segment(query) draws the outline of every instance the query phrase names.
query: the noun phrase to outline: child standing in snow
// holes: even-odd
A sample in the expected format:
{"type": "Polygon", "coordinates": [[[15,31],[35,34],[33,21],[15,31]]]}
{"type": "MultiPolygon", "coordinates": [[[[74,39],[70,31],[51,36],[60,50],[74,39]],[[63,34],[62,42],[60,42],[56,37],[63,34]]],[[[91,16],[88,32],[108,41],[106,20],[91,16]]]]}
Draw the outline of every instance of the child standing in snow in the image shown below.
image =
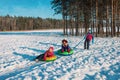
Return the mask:
{"type": "Polygon", "coordinates": [[[51,47],[43,54],[38,56],[35,61],[37,62],[41,59],[45,61],[46,61],[46,57],[50,57],[54,56],[54,51],[53,53],[54,49],[55,48],[51,47]]]}
{"type": "Polygon", "coordinates": [[[62,47],[61,52],[68,51],[66,52],[70,52],[71,49],[70,48],[68,44],[68,41],[64,39],[62,41],[62,47]]]}
{"type": "Polygon", "coordinates": [[[92,39],[92,43],[94,43],[94,38],[92,34],[91,35],[91,30],[88,30],[90,31],[86,34],[85,39],[84,45],[84,49],[89,49],[90,42],[92,39]]]}

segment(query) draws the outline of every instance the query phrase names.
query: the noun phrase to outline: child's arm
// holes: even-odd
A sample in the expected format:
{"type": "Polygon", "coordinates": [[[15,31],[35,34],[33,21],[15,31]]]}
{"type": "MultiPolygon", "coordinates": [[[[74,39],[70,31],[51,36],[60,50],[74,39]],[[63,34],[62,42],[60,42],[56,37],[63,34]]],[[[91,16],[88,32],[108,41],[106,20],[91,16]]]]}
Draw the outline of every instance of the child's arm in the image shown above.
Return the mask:
{"type": "Polygon", "coordinates": [[[62,45],[61,51],[64,52],[64,46],[62,45]]]}
{"type": "Polygon", "coordinates": [[[92,44],[94,44],[94,36],[92,34],[92,44]]]}
{"type": "Polygon", "coordinates": [[[69,45],[68,44],[68,49],[71,49],[69,45]]]}
{"type": "Polygon", "coordinates": [[[69,53],[71,49],[69,45],[68,44],[68,48],[67,50],[69,53]]]}
{"type": "Polygon", "coordinates": [[[84,40],[85,40],[87,35],[84,35],[84,40]]]}
{"type": "Polygon", "coordinates": [[[44,54],[44,60],[46,60],[47,54],[47,50],[44,54]]]}
{"type": "Polygon", "coordinates": [[[84,40],[86,40],[86,38],[88,34],[88,33],[84,35],[84,40]]]}

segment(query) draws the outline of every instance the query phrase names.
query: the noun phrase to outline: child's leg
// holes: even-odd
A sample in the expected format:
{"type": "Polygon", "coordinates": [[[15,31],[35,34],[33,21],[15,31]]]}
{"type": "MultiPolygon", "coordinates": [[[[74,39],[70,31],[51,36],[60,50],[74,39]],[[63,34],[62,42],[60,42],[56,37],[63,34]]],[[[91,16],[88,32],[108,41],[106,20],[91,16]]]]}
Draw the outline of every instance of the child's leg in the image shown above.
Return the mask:
{"type": "Polygon", "coordinates": [[[87,49],[89,49],[89,46],[90,40],[87,40],[87,49]]]}
{"type": "Polygon", "coordinates": [[[35,58],[39,60],[42,59],[43,59],[44,55],[45,54],[42,54],[37,57],[35,58]]]}
{"type": "Polygon", "coordinates": [[[84,49],[86,49],[86,46],[87,40],[85,40],[84,45],[84,49]]]}
{"type": "Polygon", "coordinates": [[[64,52],[64,49],[61,49],[61,52],[64,52]]]}

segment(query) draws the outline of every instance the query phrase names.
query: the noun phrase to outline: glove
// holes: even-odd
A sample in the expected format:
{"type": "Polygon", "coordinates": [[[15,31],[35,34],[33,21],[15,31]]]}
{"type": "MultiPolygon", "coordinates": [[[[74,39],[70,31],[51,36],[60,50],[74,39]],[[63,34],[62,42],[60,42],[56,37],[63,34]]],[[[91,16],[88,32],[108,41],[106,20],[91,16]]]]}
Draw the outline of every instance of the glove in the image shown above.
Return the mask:
{"type": "Polygon", "coordinates": [[[85,41],[86,37],[85,35],[83,39],[84,39],[85,41]]]}
{"type": "Polygon", "coordinates": [[[94,44],[94,40],[92,40],[92,44],[94,44]]]}
{"type": "Polygon", "coordinates": [[[62,48],[61,52],[63,53],[64,51],[62,48]]]}
{"type": "Polygon", "coordinates": [[[68,49],[67,51],[69,54],[70,50],[70,49],[68,49]]]}

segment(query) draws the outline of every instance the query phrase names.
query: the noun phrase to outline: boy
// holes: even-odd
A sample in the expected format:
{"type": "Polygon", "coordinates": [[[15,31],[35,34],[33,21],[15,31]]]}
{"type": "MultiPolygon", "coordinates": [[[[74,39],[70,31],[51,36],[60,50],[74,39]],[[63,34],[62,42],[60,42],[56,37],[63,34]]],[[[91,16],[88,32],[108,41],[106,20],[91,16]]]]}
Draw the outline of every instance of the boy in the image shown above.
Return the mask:
{"type": "Polygon", "coordinates": [[[64,39],[62,41],[62,47],[61,52],[68,51],[66,52],[70,52],[71,49],[70,48],[68,44],[68,41],[64,39]]]}

